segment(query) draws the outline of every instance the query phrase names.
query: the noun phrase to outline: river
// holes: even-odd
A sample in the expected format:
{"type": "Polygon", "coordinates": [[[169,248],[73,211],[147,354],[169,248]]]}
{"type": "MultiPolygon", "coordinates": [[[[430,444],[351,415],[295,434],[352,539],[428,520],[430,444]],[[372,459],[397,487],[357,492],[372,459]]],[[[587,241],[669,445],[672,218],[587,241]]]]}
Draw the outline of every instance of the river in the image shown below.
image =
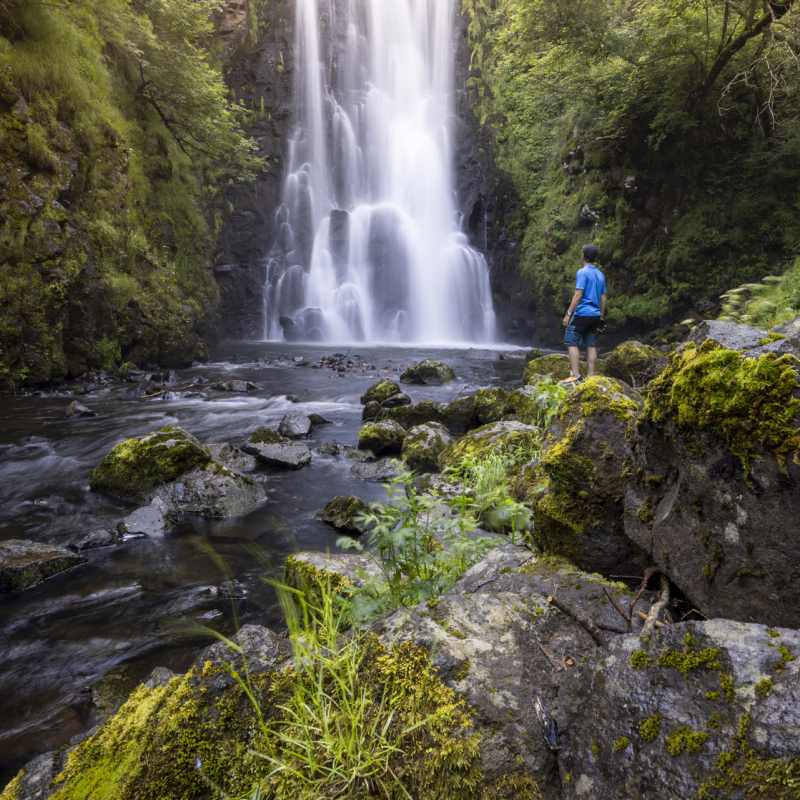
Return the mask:
{"type": "MultiPolygon", "coordinates": [[[[280,628],[283,615],[264,577],[280,577],[285,556],[292,551],[334,549],[337,533],[313,516],[334,495],[356,494],[368,501],[384,497],[383,486],[362,481],[350,473],[352,461],[315,452],[310,466],[295,473],[258,468],[268,496],[267,503],[243,517],[212,521],[184,514],[176,531],[163,538],[131,539],[118,547],[87,551],[89,562],[19,594],[0,597],[0,787],[32,755],[59,747],[96,724],[113,700],[131,689],[157,665],[183,672],[214,637],[202,627],[233,633],[236,621],[280,628]],[[220,556],[244,589],[245,600],[224,600],[214,589],[224,578],[217,560],[220,556]]],[[[349,354],[363,356],[374,369],[355,373],[296,366],[294,359],[303,357],[312,364],[336,352],[333,346],[235,342],[218,345],[209,364],[178,372],[183,379],[201,376],[210,382],[235,378],[251,381],[260,388],[248,394],[226,394],[199,387],[202,397],[138,401],[120,399],[133,384],[116,383],[76,398],[69,387],[0,398],[0,540],[22,538],[65,546],[87,532],[115,523],[135,507],[89,491],[86,475],[116,442],[176,423],[206,443],[228,441],[239,445],[258,425],[276,426],[287,411],[321,414],[333,424],[314,429],[309,445],[313,450],[328,439],[355,445],[361,421],[360,395],[381,376],[397,380],[405,364],[427,357],[437,357],[454,367],[459,380],[443,386],[404,387],[414,402],[427,398],[443,402],[490,385],[518,386],[524,362],[512,358],[492,362],[469,358],[465,350],[360,347],[349,354]],[[98,412],[97,418],[69,420],[60,417],[74,398],[98,412]]]]}

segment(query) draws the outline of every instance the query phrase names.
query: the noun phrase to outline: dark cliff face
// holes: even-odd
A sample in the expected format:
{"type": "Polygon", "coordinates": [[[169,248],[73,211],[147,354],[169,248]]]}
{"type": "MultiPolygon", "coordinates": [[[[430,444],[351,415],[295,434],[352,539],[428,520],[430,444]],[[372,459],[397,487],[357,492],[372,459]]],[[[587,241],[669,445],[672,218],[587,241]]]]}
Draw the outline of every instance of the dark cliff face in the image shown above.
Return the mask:
{"type": "Polygon", "coordinates": [[[242,100],[253,112],[252,122],[245,129],[259,144],[259,155],[268,159],[270,169],[253,184],[230,186],[226,192],[227,212],[214,257],[214,274],[219,286],[221,307],[220,336],[241,339],[262,337],[264,328],[263,292],[266,275],[266,261],[274,243],[277,231],[276,215],[280,204],[292,124],[292,92],[294,65],[294,32],[295,0],[258,2],[249,0],[246,19],[247,33],[237,37],[235,29],[224,36],[231,48],[227,70],[227,81],[237,101],[242,100]]]}
{"type": "Polygon", "coordinates": [[[455,188],[459,208],[463,217],[462,229],[474,247],[484,254],[488,262],[491,286],[498,318],[498,338],[503,339],[524,339],[527,345],[535,325],[522,311],[528,305],[520,301],[522,286],[518,272],[517,243],[512,233],[514,217],[519,213],[519,198],[509,176],[495,165],[497,143],[488,125],[482,125],[473,110],[478,98],[468,84],[469,79],[479,74],[470,68],[471,54],[467,36],[468,16],[462,12],[457,15],[453,33],[455,95],[454,102],[453,148],[455,188]]]}
{"type": "MultiPolygon", "coordinates": [[[[288,157],[289,139],[293,130],[292,95],[294,76],[295,0],[279,4],[270,0],[260,8],[251,0],[248,13],[258,15],[258,37],[254,43],[249,33],[238,46],[235,31],[227,32],[226,41],[232,41],[227,80],[237,99],[254,109],[257,119],[247,129],[260,145],[259,155],[268,157],[271,170],[253,185],[231,187],[226,193],[230,211],[219,239],[214,271],[221,295],[221,336],[238,339],[262,337],[264,322],[264,287],[268,260],[278,234],[276,221],[288,157]]],[[[466,85],[470,74],[470,51],[467,42],[467,17],[457,15],[453,36],[455,93],[453,131],[454,175],[458,206],[463,218],[462,229],[476,248],[486,255],[502,338],[523,336],[528,341],[533,324],[520,315],[518,296],[521,290],[517,267],[516,243],[507,231],[518,209],[517,195],[506,175],[494,166],[495,143],[490,131],[481,124],[472,109],[475,101],[466,85]]],[[[322,42],[330,62],[334,63],[336,49],[346,46],[346,15],[343,0],[336,0],[338,12],[331,21],[325,14],[321,21],[322,42]]],[[[253,20],[244,23],[253,30],[253,20]]]]}

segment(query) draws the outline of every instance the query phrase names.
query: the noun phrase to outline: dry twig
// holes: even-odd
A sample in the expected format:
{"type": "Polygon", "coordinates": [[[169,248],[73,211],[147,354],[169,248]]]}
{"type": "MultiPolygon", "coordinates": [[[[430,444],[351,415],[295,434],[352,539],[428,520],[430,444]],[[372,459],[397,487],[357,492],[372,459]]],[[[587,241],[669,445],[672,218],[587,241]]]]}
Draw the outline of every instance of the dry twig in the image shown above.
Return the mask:
{"type": "Polygon", "coordinates": [[[668,578],[662,574],[661,577],[661,589],[658,602],[653,605],[647,617],[640,633],[641,636],[646,637],[652,634],[658,620],[658,618],[668,605],[670,597],[670,586],[668,578]]]}
{"type": "Polygon", "coordinates": [[[542,592],[542,596],[546,598],[548,603],[554,606],[580,624],[592,637],[599,647],[607,647],[608,642],[605,636],[591,616],[580,610],[575,608],[568,603],[558,599],[554,596],[542,592]]]}

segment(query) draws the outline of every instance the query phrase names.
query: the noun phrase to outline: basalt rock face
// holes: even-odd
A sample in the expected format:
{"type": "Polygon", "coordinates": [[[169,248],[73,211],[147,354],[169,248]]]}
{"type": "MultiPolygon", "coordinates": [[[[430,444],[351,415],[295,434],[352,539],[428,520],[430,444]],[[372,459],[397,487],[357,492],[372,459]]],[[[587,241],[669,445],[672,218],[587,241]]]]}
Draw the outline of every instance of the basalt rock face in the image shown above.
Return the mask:
{"type": "Polygon", "coordinates": [[[800,495],[797,488],[800,483],[798,389],[795,376],[800,364],[793,356],[767,353],[755,358],[718,346],[712,339],[697,348],[693,343],[674,355],[665,373],[652,385],[643,414],[631,441],[632,456],[625,502],[625,531],[705,615],[796,628],[800,625],[800,495]]]}
{"type": "Polygon", "coordinates": [[[250,34],[230,52],[226,66],[227,82],[236,101],[241,100],[254,111],[254,120],[245,130],[259,145],[258,155],[268,159],[269,167],[254,183],[231,186],[226,189],[226,199],[232,209],[221,232],[214,257],[214,274],[219,286],[221,309],[221,335],[236,338],[262,338],[264,330],[264,288],[268,257],[280,231],[278,215],[292,124],[292,88],[294,69],[294,34],[295,0],[257,4],[249,0],[248,12],[257,18],[248,23],[250,30],[258,30],[257,40],[250,34]]]}

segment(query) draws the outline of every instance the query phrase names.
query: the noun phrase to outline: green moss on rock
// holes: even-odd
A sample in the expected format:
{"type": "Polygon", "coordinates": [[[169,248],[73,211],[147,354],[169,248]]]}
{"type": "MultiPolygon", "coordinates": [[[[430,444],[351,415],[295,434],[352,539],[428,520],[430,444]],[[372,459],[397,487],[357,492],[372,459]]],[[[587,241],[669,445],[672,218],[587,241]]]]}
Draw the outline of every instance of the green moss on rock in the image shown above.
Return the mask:
{"type": "Polygon", "coordinates": [[[90,489],[124,499],[142,502],[153,498],[155,489],[195,470],[202,469],[211,464],[212,459],[208,451],[196,438],[180,427],[170,426],[140,438],[133,438],[116,445],[96,468],[88,476],[90,489]]]}
{"type": "Polygon", "coordinates": [[[352,496],[338,496],[327,502],[324,508],[318,515],[321,519],[338,529],[359,534],[366,532],[370,526],[361,518],[370,511],[370,506],[360,498],[352,496]]]}
{"type": "Polygon", "coordinates": [[[444,451],[454,442],[445,427],[437,423],[428,423],[428,424],[411,428],[403,442],[402,449],[402,457],[408,468],[419,473],[429,473],[438,472],[440,459],[444,451]]]}
{"type": "Polygon", "coordinates": [[[360,398],[360,402],[365,405],[370,402],[376,402],[380,404],[401,392],[400,386],[393,381],[383,379],[379,381],[371,386],[360,398]]]}
{"type": "Polygon", "coordinates": [[[800,445],[800,430],[795,426],[800,400],[794,396],[798,388],[797,371],[800,361],[792,355],[764,354],[757,358],[748,358],[740,352],[729,350],[708,340],[698,348],[692,343],[673,354],[666,370],[654,383],[648,396],[643,419],[657,425],[670,421],[682,429],[688,430],[708,428],[713,430],[741,460],[746,473],[750,471],[753,461],[760,457],[759,447],[773,452],[782,466],[789,454],[796,458],[800,445]]]}
{"type": "Polygon", "coordinates": [[[428,358],[409,368],[401,375],[400,382],[413,385],[438,384],[450,382],[456,379],[455,373],[451,367],[437,359],[428,358]]]}
{"type": "MultiPolygon", "coordinates": [[[[568,378],[571,374],[571,370],[568,356],[564,354],[551,354],[531,360],[527,363],[524,371],[523,380],[523,384],[526,385],[536,380],[536,376],[547,375],[558,381],[568,378]]],[[[586,375],[586,366],[582,362],[581,367],[581,374],[586,375]]]]}
{"type": "Polygon", "coordinates": [[[381,419],[388,419],[398,423],[405,429],[432,422],[445,423],[444,405],[427,399],[414,404],[390,409],[381,409],[382,414],[381,419]]]}
{"type": "Polygon", "coordinates": [[[663,353],[650,346],[637,341],[630,341],[621,344],[614,349],[608,357],[603,360],[603,374],[609,377],[615,378],[637,386],[656,377],[659,367],[666,364],[666,359],[663,353]]]}
{"type": "Polygon", "coordinates": [[[359,432],[358,444],[359,450],[368,450],[377,455],[386,452],[400,452],[406,435],[404,428],[396,422],[389,420],[379,422],[369,423],[362,426],[359,432]]]}
{"type": "Polygon", "coordinates": [[[467,457],[482,460],[495,453],[505,452],[512,448],[517,448],[533,453],[538,451],[540,439],[539,429],[516,422],[498,422],[483,426],[467,434],[445,450],[440,460],[440,464],[443,469],[449,467],[458,468],[467,457]]]}
{"type": "Polygon", "coordinates": [[[253,444],[276,444],[288,441],[276,431],[265,426],[261,426],[254,431],[249,438],[248,441],[253,444]]]}

